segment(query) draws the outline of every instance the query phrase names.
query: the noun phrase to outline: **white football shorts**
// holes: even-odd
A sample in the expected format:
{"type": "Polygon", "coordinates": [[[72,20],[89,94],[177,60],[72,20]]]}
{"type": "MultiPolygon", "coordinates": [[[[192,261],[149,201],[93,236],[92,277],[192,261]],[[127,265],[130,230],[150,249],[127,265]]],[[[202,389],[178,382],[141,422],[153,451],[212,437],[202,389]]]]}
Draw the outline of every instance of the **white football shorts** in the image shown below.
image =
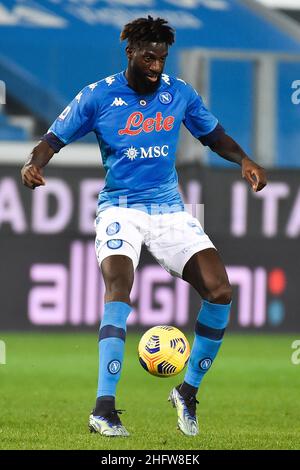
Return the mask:
{"type": "Polygon", "coordinates": [[[113,255],[124,255],[132,259],[134,271],[138,266],[142,244],[144,244],[160,265],[171,274],[181,278],[185,264],[197,252],[209,248],[216,248],[205,233],[199,221],[186,211],[151,215],[140,210],[114,206],[103,211],[98,214],[95,221],[96,236],[95,245],[97,259],[100,267],[103,260],[107,257],[113,255]]]}

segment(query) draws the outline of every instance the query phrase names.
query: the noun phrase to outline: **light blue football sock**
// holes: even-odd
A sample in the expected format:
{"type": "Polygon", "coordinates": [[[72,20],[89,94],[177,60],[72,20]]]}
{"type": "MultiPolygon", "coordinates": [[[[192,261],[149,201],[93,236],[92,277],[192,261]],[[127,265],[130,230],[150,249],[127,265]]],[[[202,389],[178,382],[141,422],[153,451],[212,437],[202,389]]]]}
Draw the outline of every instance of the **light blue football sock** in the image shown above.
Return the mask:
{"type": "Polygon", "coordinates": [[[98,382],[97,397],[107,396],[111,396],[115,397],[117,384],[120,378],[124,354],[126,333],[126,321],[132,309],[127,303],[114,301],[106,303],[104,309],[104,313],[99,332],[99,369],[98,382]]]}
{"type": "Polygon", "coordinates": [[[188,364],[186,373],[184,378],[184,382],[194,387],[198,388],[205,374],[210,368],[217,354],[222,343],[222,340],[229,318],[231,303],[227,304],[216,304],[203,300],[202,306],[199,313],[195,327],[195,335],[190,357],[188,364]]]}

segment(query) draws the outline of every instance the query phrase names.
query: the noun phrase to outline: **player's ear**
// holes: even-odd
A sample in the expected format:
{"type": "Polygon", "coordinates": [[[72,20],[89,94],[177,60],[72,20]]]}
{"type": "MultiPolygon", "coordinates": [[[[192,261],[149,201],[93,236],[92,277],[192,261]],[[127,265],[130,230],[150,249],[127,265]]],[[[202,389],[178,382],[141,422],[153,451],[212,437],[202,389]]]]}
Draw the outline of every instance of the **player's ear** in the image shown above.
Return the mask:
{"type": "Polygon", "coordinates": [[[125,50],[126,52],[127,57],[128,59],[132,59],[133,54],[134,50],[133,47],[128,45],[125,50]]]}

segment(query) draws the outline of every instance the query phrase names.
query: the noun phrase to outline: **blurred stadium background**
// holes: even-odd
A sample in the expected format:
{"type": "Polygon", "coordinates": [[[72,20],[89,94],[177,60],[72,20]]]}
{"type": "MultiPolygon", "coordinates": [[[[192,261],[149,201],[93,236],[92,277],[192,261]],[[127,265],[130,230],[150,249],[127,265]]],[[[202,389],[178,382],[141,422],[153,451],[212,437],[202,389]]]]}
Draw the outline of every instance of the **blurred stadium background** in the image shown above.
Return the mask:
{"type": "MultiPolygon", "coordinates": [[[[85,86],[125,68],[124,45],[120,45],[119,34],[122,26],[133,18],[150,14],[167,18],[176,30],[176,42],[169,54],[166,71],[190,82],[199,92],[225,128],[255,160],[268,169],[269,185],[261,193],[253,194],[241,178],[239,169],[213,154],[183,131],[178,158],[180,184],[186,203],[205,203],[205,229],[217,246],[226,265],[235,294],[229,332],[258,334],[263,333],[290,333],[278,355],[286,355],[281,367],[291,368],[291,341],[300,335],[299,297],[300,177],[300,1],[252,0],[65,0],[0,0],[0,117],[0,339],[10,338],[8,332],[94,332],[95,338],[103,308],[103,282],[95,259],[93,222],[98,192],[102,186],[104,174],[96,140],[93,135],[67,147],[54,157],[45,172],[47,185],[32,192],[21,186],[20,168],[35,144],[74,96],[85,86]]],[[[164,272],[147,253],[143,252],[132,294],[134,309],[129,320],[129,330],[143,331],[154,324],[173,324],[186,331],[192,332],[199,301],[194,292],[183,282],[164,272]]],[[[20,336],[11,336],[13,344],[20,344],[20,336]]],[[[7,375],[6,368],[1,366],[0,372],[7,375]]],[[[257,357],[258,365],[265,353],[257,357]]],[[[272,347],[272,338],[265,347],[272,347]]]]}

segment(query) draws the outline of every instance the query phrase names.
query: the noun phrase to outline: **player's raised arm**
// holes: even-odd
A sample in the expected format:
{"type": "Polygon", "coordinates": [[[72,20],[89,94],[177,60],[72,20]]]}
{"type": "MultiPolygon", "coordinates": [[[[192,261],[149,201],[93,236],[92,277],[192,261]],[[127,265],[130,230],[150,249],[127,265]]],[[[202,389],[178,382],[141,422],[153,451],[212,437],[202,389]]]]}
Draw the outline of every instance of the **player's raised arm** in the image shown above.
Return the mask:
{"type": "Polygon", "coordinates": [[[29,188],[34,189],[38,186],[45,185],[45,180],[43,176],[43,172],[42,168],[47,164],[54,154],[55,152],[46,141],[41,141],[32,151],[30,158],[24,165],[21,171],[21,175],[23,184],[29,188]]]}
{"type": "Polygon", "coordinates": [[[29,159],[24,165],[21,171],[21,175],[23,184],[33,190],[37,186],[45,185],[45,180],[43,176],[43,169],[47,164],[54,154],[59,152],[61,148],[85,135],[94,129],[95,120],[97,115],[98,106],[98,102],[94,91],[97,86],[97,82],[84,88],[62,112],[54,122],[48,131],[43,137],[41,142],[34,148],[29,159]]]}
{"type": "Polygon", "coordinates": [[[229,161],[236,163],[240,165],[242,169],[242,177],[246,179],[251,186],[254,192],[257,192],[261,190],[266,186],[267,182],[266,173],[264,169],[249,158],[240,146],[228,135],[224,132],[221,132],[215,141],[209,145],[210,149],[219,155],[223,158],[229,161]]]}

